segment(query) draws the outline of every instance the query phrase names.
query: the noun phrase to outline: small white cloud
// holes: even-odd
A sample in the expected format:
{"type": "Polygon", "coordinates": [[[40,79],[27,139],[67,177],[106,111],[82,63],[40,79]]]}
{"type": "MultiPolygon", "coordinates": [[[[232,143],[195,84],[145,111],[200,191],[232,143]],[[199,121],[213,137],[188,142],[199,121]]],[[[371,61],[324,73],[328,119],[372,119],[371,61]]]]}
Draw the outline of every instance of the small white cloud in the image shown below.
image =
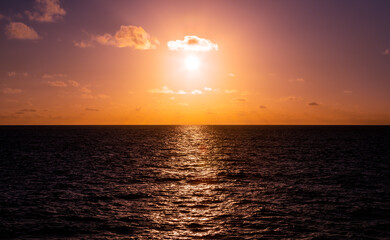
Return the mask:
{"type": "Polygon", "coordinates": [[[91,93],[92,92],[91,89],[90,89],[86,87],[83,87],[79,90],[83,93],[91,93]]]}
{"type": "Polygon", "coordinates": [[[81,41],[80,42],[74,41],[73,44],[74,42],[74,46],[81,48],[85,48],[94,47],[94,46],[91,42],[81,41]]]}
{"type": "Polygon", "coordinates": [[[9,88],[5,88],[1,91],[5,94],[18,94],[22,92],[22,91],[21,89],[9,88]]]}
{"type": "Polygon", "coordinates": [[[235,74],[232,73],[228,73],[227,76],[230,77],[235,77],[235,74]]]}
{"type": "Polygon", "coordinates": [[[68,80],[69,85],[74,87],[78,87],[81,85],[76,81],[72,80],[68,80]]]}
{"type": "Polygon", "coordinates": [[[161,87],[163,88],[152,89],[148,90],[149,93],[156,94],[178,94],[183,95],[187,93],[183,90],[179,90],[175,91],[171,89],[170,89],[166,86],[161,87]]]}
{"type": "Polygon", "coordinates": [[[59,78],[63,78],[68,76],[65,74],[57,73],[59,74],[45,74],[41,77],[43,78],[46,79],[59,78]]]}
{"type": "Polygon", "coordinates": [[[149,93],[158,94],[174,94],[174,91],[170,89],[166,86],[161,87],[163,88],[152,89],[148,90],[149,93]]]}
{"type": "Polygon", "coordinates": [[[19,22],[10,22],[6,27],[6,34],[9,39],[31,40],[35,40],[40,39],[40,38],[36,31],[32,28],[28,26],[23,23],[19,22]]]}
{"type": "Polygon", "coordinates": [[[206,87],[204,87],[204,91],[212,91],[212,88],[206,87]]]}
{"type": "Polygon", "coordinates": [[[192,91],[191,94],[195,95],[199,94],[203,94],[204,93],[200,90],[198,90],[196,89],[192,91]]]}
{"type": "Polygon", "coordinates": [[[6,73],[8,77],[12,77],[19,76],[27,77],[30,75],[26,72],[8,72],[6,73]]]}
{"type": "Polygon", "coordinates": [[[49,81],[47,82],[50,86],[57,87],[66,87],[67,85],[65,82],[61,81],[49,81]]]}
{"type": "Polygon", "coordinates": [[[234,90],[225,89],[227,90],[223,91],[227,94],[230,94],[238,92],[237,91],[237,90],[232,89],[234,90]]]}
{"type": "Polygon", "coordinates": [[[170,51],[190,51],[201,52],[205,52],[213,50],[217,51],[219,46],[215,43],[214,43],[207,39],[196,37],[198,36],[185,36],[183,40],[168,41],[167,45],[170,51]]]}
{"type": "Polygon", "coordinates": [[[62,17],[66,15],[66,11],[60,6],[60,1],[58,0],[35,0],[35,10],[33,11],[25,11],[26,16],[30,19],[29,20],[41,22],[54,22],[58,20],[64,18],[62,17]]]}

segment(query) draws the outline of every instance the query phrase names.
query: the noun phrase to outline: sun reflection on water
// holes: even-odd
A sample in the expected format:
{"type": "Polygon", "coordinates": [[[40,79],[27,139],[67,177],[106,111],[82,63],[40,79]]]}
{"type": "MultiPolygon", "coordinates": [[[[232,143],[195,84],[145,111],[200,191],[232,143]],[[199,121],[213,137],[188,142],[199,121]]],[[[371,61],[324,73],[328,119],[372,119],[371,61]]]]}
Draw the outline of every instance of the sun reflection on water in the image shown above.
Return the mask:
{"type": "MultiPolygon", "coordinates": [[[[166,237],[181,238],[189,237],[216,236],[219,232],[224,231],[223,224],[217,224],[220,220],[221,216],[227,216],[232,214],[234,202],[225,200],[228,198],[228,192],[218,176],[220,172],[219,164],[213,153],[217,149],[215,145],[217,140],[207,132],[205,127],[199,126],[183,126],[176,129],[173,146],[169,146],[173,149],[173,154],[166,161],[166,166],[161,171],[161,176],[168,178],[181,180],[167,183],[162,190],[164,192],[163,196],[159,196],[158,202],[160,210],[150,212],[150,218],[158,224],[166,227],[166,237]]],[[[155,229],[155,233],[161,232],[155,229]]],[[[168,144],[172,144],[171,140],[168,144]]]]}

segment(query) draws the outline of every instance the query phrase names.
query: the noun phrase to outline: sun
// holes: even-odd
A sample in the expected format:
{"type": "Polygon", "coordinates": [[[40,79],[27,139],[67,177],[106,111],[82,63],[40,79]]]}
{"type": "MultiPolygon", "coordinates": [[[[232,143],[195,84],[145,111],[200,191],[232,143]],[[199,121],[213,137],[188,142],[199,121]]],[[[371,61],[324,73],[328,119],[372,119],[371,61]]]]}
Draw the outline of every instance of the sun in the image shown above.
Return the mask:
{"type": "Polygon", "coordinates": [[[187,70],[193,71],[198,69],[200,65],[200,63],[199,59],[195,56],[191,55],[192,56],[187,56],[187,58],[185,60],[185,66],[187,70]]]}

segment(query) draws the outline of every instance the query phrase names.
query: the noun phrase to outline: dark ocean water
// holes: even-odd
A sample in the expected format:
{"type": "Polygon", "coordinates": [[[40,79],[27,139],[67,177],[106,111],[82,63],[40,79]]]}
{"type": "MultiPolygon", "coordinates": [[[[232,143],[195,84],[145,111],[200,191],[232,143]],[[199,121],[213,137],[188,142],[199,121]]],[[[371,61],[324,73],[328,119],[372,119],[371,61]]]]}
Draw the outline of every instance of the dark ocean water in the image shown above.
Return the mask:
{"type": "Polygon", "coordinates": [[[357,239],[390,239],[390,127],[348,126],[47,126],[43,127],[0,127],[0,238],[31,239],[121,239],[357,239]]]}

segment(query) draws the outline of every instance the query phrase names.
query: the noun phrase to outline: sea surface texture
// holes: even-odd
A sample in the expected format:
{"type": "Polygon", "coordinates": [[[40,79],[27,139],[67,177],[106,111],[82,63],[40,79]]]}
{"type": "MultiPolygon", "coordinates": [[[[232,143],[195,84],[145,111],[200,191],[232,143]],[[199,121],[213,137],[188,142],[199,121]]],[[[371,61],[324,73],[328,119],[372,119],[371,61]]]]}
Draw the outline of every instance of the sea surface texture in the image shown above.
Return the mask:
{"type": "Polygon", "coordinates": [[[0,239],[7,239],[353,239],[390,239],[390,127],[348,126],[36,126],[8,127],[0,127],[0,239]]]}

